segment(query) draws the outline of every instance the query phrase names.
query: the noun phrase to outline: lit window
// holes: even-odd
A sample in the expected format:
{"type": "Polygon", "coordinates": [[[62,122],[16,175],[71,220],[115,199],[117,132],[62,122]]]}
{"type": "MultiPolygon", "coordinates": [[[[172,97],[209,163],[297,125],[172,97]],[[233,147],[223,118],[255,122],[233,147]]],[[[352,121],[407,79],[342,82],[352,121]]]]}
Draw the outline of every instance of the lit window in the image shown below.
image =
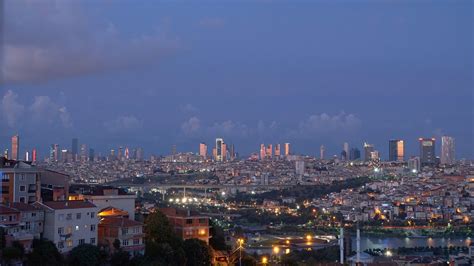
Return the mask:
{"type": "Polygon", "coordinates": [[[76,231],[80,230],[79,229],[79,226],[77,224],[75,227],[76,231]]]}

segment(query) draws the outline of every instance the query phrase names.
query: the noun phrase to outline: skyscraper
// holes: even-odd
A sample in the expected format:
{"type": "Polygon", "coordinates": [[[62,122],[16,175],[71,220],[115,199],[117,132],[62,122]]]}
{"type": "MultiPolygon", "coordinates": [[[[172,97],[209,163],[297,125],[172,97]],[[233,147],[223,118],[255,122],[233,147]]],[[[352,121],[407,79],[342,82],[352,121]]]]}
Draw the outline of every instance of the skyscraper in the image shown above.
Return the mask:
{"type": "Polygon", "coordinates": [[[32,151],[32,163],[36,163],[37,157],[37,151],[35,147],[32,151]]]}
{"type": "Polygon", "coordinates": [[[143,161],[144,159],[144,151],[142,147],[138,147],[137,149],[136,156],[136,160],[139,161],[143,161]]]}
{"type": "Polygon", "coordinates": [[[230,156],[230,160],[232,161],[234,160],[236,155],[235,148],[234,144],[231,144],[230,147],[230,152],[229,150],[230,156]]]}
{"type": "Polygon", "coordinates": [[[280,144],[276,144],[275,147],[275,157],[280,157],[281,155],[281,146],[280,144]]]}
{"type": "Polygon", "coordinates": [[[371,154],[374,150],[374,148],[373,144],[370,144],[365,142],[364,145],[364,161],[370,161],[371,159],[371,154]]]}
{"type": "Polygon", "coordinates": [[[359,149],[357,148],[351,148],[350,151],[349,159],[352,160],[356,160],[360,159],[361,155],[361,153],[359,149]]]}
{"type": "Polygon", "coordinates": [[[284,144],[285,152],[285,156],[289,156],[291,153],[290,147],[290,143],[286,143],[284,144]]]}
{"type": "Polygon", "coordinates": [[[348,160],[349,158],[350,151],[349,144],[350,143],[345,142],[343,145],[343,149],[345,153],[345,160],[348,160]]]}
{"type": "Polygon", "coordinates": [[[222,156],[222,161],[226,161],[227,159],[227,145],[226,143],[222,143],[221,148],[222,146],[222,152],[221,150],[222,156]]]}
{"type": "Polygon", "coordinates": [[[261,160],[265,159],[266,155],[266,153],[265,144],[261,144],[260,147],[260,158],[261,160]]]}
{"type": "Polygon", "coordinates": [[[204,159],[208,158],[207,157],[207,146],[206,144],[202,142],[201,144],[200,142],[199,149],[199,155],[204,159]]]}
{"type": "MultiPolygon", "coordinates": [[[[80,151],[80,160],[83,162],[87,161],[87,145],[85,144],[81,144],[80,151]]],[[[77,153],[75,156],[73,153],[73,159],[76,160],[78,159],[76,159],[77,157],[77,153]]]]}
{"type": "Polygon", "coordinates": [[[447,136],[442,136],[441,141],[441,164],[446,165],[450,165],[454,164],[455,160],[455,140],[453,137],[447,136]]]}
{"type": "Polygon", "coordinates": [[[89,154],[88,158],[89,156],[89,161],[92,162],[94,161],[95,154],[95,150],[92,148],[89,149],[89,154]]]}
{"type": "Polygon", "coordinates": [[[421,166],[432,165],[436,164],[435,144],[435,139],[433,138],[419,138],[420,148],[420,160],[421,166]]]}
{"type": "Polygon", "coordinates": [[[270,144],[267,147],[266,152],[266,156],[269,160],[270,159],[273,157],[273,146],[274,145],[270,144]]]}
{"type": "Polygon", "coordinates": [[[19,151],[20,141],[18,133],[17,135],[14,135],[11,140],[12,154],[11,160],[19,160],[19,151]]]}
{"type": "Polygon", "coordinates": [[[77,160],[78,154],[78,138],[73,138],[72,140],[72,144],[71,148],[72,156],[74,161],[77,160]]]}
{"type": "Polygon", "coordinates": [[[389,140],[389,161],[393,161],[392,162],[396,161],[400,162],[404,161],[404,142],[403,140],[395,139],[391,139],[393,140],[389,140]]]}
{"type": "Polygon", "coordinates": [[[222,147],[223,143],[224,145],[224,140],[221,138],[216,138],[216,161],[223,161],[223,156],[224,158],[222,147]]]}
{"type": "Polygon", "coordinates": [[[325,156],[325,147],[326,146],[322,145],[320,147],[320,159],[323,160],[325,156]]]}

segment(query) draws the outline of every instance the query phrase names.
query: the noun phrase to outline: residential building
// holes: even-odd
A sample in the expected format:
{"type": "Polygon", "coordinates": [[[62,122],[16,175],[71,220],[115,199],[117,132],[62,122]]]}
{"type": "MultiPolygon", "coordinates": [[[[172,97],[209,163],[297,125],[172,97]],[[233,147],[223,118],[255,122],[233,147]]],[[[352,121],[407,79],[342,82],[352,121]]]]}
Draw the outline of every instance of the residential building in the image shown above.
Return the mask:
{"type": "Polygon", "coordinates": [[[98,225],[98,219],[97,215],[98,209],[95,205],[87,201],[52,201],[48,202],[35,202],[34,205],[42,208],[45,212],[44,232],[43,237],[53,242],[61,253],[66,253],[70,251],[75,247],[82,244],[88,244],[97,245],[98,241],[98,235],[97,231],[98,225]]]}
{"type": "Polygon", "coordinates": [[[119,240],[121,249],[128,252],[133,256],[139,254],[143,255],[145,249],[144,240],[143,223],[129,219],[125,217],[119,217],[116,216],[112,217],[105,217],[101,218],[98,227],[98,234],[99,244],[107,246],[109,251],[113,251],[114,249],[113,244],[115,240],[119,240]]]}
{"type": "Polygon", "coordinates": [[[25,162],[5,159],[4,157],[0,157],[0,164],[1,190],[1,203],[8,203],[18,202],[27,203],[32,203],[40,199],[40,173],[38,169],[30,164],[25,162]]]}
{"type": "Polygon", "coordinates": [[[160,211],[164,213],[167,217],[175,231],[183,240],[195,238],[204,241],[207,245],[209,242],[209,217],[207,216],[201,215],[198,213],[187,210],[184,210],[172,208],[161,208],[160,211]]]}

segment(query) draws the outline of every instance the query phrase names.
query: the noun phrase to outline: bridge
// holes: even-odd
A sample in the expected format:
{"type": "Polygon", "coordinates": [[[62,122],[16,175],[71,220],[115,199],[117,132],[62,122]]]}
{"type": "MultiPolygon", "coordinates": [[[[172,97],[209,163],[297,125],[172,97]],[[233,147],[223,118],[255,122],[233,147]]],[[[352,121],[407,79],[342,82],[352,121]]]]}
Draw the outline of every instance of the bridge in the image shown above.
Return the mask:
{"type": "Polygon", "coordinates": [[[278,184],[264,185],[258,184],[250,185],[248,184],[244,185],[222,184],[144,184],[114,183],[115,186],[137,187],[141,187],[147,189],[153,189],[155,188],[161,190],[166,190],[175,188],[176,189],[196,189],[198,190],[217,189],[268,189],[266,190],[289,188],[295,186],[294,184],[278,184]]]}

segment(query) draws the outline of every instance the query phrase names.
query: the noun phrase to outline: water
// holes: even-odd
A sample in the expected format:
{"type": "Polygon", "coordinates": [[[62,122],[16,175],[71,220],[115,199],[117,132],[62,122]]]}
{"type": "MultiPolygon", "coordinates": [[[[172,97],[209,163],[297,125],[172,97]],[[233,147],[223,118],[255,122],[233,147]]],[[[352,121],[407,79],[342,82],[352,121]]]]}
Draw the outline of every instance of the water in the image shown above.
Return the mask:
{"type": "MultiPolygon", "coordinates": [[[[367,249],[379,249],[390,248],[388,249],[403,247],[411,248],[414,247],[426,247],[430,246],[434,247],[443,246],[464,246],[468,247],[474,240],[469,237],[461,237],[447,238],[443,237],[429,238],[415,238],[393,237],[361,237],[361,250],[363,251],[367,249]]],[[[354,236],[352,239],[352,248],[355,252],[356,248],[356,239],[354,236]]]]}

